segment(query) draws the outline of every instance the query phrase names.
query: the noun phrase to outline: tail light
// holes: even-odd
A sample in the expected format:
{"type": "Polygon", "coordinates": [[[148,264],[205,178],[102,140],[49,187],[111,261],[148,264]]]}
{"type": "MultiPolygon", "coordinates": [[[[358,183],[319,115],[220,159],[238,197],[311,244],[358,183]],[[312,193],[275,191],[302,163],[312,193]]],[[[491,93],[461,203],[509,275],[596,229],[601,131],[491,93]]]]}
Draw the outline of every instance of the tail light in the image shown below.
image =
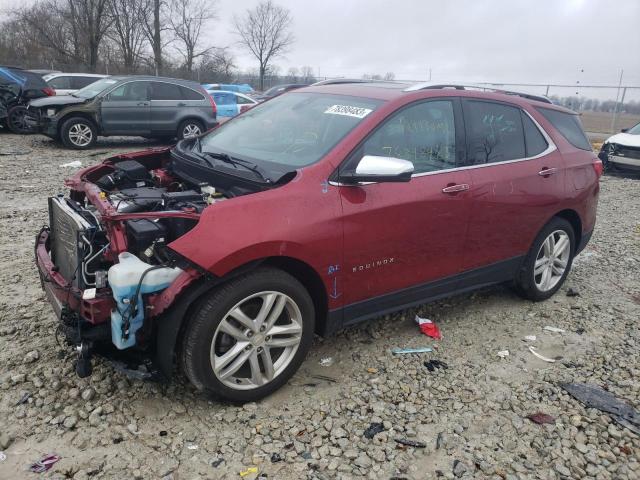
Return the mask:
{"type": "Polygon", "coordinates": [[[208,93],[209,92],[204,91],[205,96],[207,96],[210,102],[213,112],[214,115],[217,116],[217,106],[214,99],[213,100],[213,96],[208,93]]]}
{"type": "Polygon", "coordinates": [[[595,173],[599,179],[602,175],[604,171],[603,163],[599,158],[592,163],[595,173]]]}
{"type": "Polygon", "coordinates": [[[55,90],[53,88],[49,87],[46,87],[42,89],[42,92],[46,94],[48,96],[55,96],[56,94],[55,90]]]}

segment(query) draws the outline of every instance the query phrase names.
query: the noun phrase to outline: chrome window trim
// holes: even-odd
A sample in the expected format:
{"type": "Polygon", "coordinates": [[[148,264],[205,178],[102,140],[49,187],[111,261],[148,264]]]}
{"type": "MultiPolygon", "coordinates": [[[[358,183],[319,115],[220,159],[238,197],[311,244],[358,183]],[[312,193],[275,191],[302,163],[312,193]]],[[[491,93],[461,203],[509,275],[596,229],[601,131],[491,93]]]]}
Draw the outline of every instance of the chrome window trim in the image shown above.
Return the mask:
{"type": "MultiPolygon", "coordinates": [[[[521,162],[533,160],[543,157],[557,150],[557,146],[545,130],[528,111],[520,107],[516,107],[526,114],[533,122],[545,139],[548,145],[548,147],[542,152],[534,156],[497,162],[488,163],[464,166],[413,174],[412,178],[434,175],[453,172],[501,165],[521,162]]],[[[364,186],[380,182],[366,182],[350,185],[352,184],[343,184],[339,182],[331,181],[328,183],[333,186],[364,186]]]]}
{"type": "MultiPolygon", "coordinates": [[[[164,80],[165,79],[144,79],[131,79],[112,87],[110,91],[103,95],[97,95],[96,98],[99,96],[104,99],[109,95],[115,90],[120,87],[127,84],[137,82],[145,82],[152,83],[150,82],[163,83],[173,85],[189,89],[199,94],[202,97],[198,100],[188,100],[184,99],[168,100],[165,101],[203,101],[207,98],[200,92],[192,87],[164,80]]],[[[145,101],[153,101],[149,99],[145,101]]]]}

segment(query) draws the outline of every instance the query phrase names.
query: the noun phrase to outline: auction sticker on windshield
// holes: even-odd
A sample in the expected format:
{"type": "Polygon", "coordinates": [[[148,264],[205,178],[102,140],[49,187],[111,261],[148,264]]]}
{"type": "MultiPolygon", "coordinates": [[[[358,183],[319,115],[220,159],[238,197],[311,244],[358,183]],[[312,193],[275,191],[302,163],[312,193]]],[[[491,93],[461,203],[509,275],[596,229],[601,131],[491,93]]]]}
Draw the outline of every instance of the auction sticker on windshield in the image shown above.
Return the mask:
{"type": "Polygon", "coordinates": [[[342,115],[354,117],[362,119],[370,113],[372,112],[372,109],[345,105],[333,105],[327,109],[324,113],[329,114],[342,115]]]}

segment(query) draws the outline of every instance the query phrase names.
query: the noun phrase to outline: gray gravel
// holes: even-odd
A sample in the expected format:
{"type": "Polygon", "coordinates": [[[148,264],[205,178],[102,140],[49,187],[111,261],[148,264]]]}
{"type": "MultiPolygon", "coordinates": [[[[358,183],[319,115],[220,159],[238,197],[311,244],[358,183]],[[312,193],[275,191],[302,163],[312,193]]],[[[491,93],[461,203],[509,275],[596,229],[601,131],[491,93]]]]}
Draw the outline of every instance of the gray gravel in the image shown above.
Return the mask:
{"type": "Polygon", "coordinates": [[[135,140],[103,140],[90,155],[64,150],[41,136],[20,137],[0,132],[0,286],[0,448],[8,458],[0,464],[0,478],[35,478],[25,467],[48,452],[63,456],[46,477],[51,478],[153,479],[240,478],[239,473],[253,466],[271,479],[329,478],[433,478],[558,479],[565,478],[640,479],[640,437],[614,423],[608,415],[584,407],[558,387],[560,382],[587,382],[601,385],[639,410],[640,406],[640,284],[640,181],[612,176],[603,178],[598,226],[592,242],[577,260],[565,286],[552,300],[535,304],[518,299],[508,288],[495,288],[453,298],[375,320],[316,343],[300,371],[285,387],[265,401],[240,407],[212,401],[196,393],[182,378],[167,386],[128,379],[102,360],[95,361],[93,377],[81,380],[74,375],[71,352],[58,346],[54,337],[56,321],[42,294],[33,261],[33,237],[40,226],[47,222],[46,197],[62,192],[63,178],[76,170],[58,166],[79,159],[85,166],[116,152],[135,150],[155,143],[135,140]],[[436,321],[445,337],[437,343],[420,334],[412,319],[416,312],[436,321]],[[435,353],[392,357],[391,348],[434,345],[435,353]],[[537,335],[533,343],[544,356],[563,359],[550,365],[530,354],[526,335],[537,335]],[[555,417],[555,424],[538,425],[525,418],[539,411],[555,417]],[[382,423],[384,430],[368,440],[362,433],[373,423],[382,423]],[[429,372],[422,363],[437,358],[449,366],[429,372]],[[396,438],[422,442],[425,448],[401,447],[396,438]],[[565,334],[543,331],[547,325],[564,328],[565,334]],[[333,357],[332,366],[319,366],[320,358],[333,357]],[[566,297],[568,287],[580,292],[580,296],[566,297]],[[510,350],[507,359],[496,356],[499,350],[510,350]]]}

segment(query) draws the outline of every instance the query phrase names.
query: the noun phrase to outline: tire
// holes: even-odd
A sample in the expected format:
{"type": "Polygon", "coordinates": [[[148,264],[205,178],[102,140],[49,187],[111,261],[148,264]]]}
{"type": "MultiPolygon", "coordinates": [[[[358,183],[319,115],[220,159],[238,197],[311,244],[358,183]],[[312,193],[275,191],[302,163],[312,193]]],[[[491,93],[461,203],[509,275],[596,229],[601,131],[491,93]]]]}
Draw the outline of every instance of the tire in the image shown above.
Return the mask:
{"type": "Polygon", "coordinates": [[[85,150],[90,148],[95,145],[97,138],[97,130],[93,122],[83,117],[72,117],[64,122],[60,130],[60,137],[64,145],[69,148],[80,150],[85,150]]]}
{"type": "Polygon", "coordinates": [[[193,119],[188,119],[182,122],[181,122],[176,133],[176,138],[181,141],[182,139],[200,135],[206,132],[203,124],[201,121],[193,119]]]}
{"type": "Polygon", "coordinates": [[[188,321],[183,335],[180,355],[183,369],[188,379],[197,389],[229,401],[241,403],[259,400],[280,388],[297,370],[303,361],[312,343],[315,319],[313,302],[304,286],[292,276],[280,270],[269,268],[262,268],[235,278],[209,293],[199,301],[188,321]],[[279,310],[279,316],[266,315],[265,330],[258,329],[260,311],[271,313],[279,310]],[[265,299],[273,300],[269,308],[264,308],[268,304],[265,299]],[[239,310],[242,315],[229,313],[239,310]],[[276,329],[282,334],[273,334],[276,329]],[[236,338],[225,332],[232,332],[236,338]],[[244,323],[237,321],[238,316],[244,323]],[[268,357],[272,362],[265,362],[268,357]]]}
{"type": "Polygon", "coordinates": [[[575,235],[573,228],[569,222],[559,217],[554,217],[538,234],[518,273],[515,282],[516,292],[524,298],[534,301],[546,300],[555,294],[562,285],[570,271],[576,248],[575,235]],[[553,256],[549,256],[550,246],[557,250],[553,256]],[[559,247],[561,240],[564,246],[567,240],[568,244],[563,249],[559,247]],[[554,242],[550,243],[552,237],[554,242]]]}
{"type": "Polygon", "coordinates": [[[26,134],[33,133],[34,129],[30,127],[25,123],[25,119],[27,112],[27,108],[22,105],[17,105],[10,108],[7,113],[7,118],[6,122],[8,127],[13,133],[20,134],[26,134]]]}

